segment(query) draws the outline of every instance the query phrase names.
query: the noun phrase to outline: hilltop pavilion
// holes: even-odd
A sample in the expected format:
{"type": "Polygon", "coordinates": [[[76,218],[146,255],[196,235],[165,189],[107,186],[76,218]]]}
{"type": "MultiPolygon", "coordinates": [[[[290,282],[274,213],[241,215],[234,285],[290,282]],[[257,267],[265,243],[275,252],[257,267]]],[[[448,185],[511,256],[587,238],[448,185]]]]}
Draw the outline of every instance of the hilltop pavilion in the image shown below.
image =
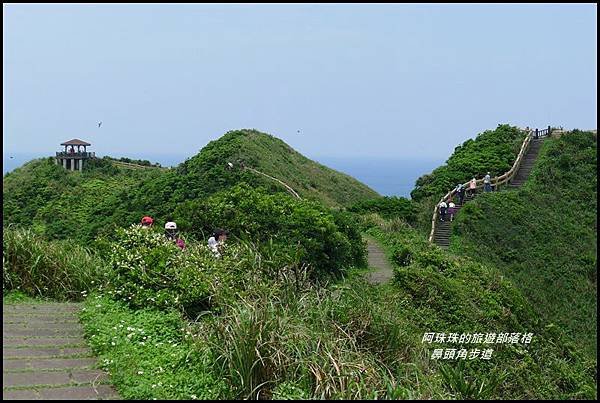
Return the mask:
{"type": "Polygon", "coordinates": [[[91,144],[78,139],[73,139],[60,144],[65,147],[64,151],[56,152],[56,165],[61,164],[65,169],[73,171],[77,170],[82,171],[84,163],[84,161],[95,157],[95,152],[87,152],[87,146],[91,146],[91,144]]]}

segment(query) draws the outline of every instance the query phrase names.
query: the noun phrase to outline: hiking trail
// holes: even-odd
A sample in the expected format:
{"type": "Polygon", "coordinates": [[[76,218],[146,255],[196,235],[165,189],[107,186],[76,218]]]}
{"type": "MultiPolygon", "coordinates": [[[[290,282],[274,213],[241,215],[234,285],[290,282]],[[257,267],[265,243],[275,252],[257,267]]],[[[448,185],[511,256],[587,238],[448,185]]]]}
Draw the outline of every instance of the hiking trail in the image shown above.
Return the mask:
{"type": "Polygon", "coordinates": [[[376,269],[367,273],[366,278],[369,283],[374,284],[378,284],[385,283],[393,277],[393,269],[384,252],[374,240],[370,238],[366,238],[367,242],[368,262],[368,267],[376,269]]]}
{"type": "Polygon", "coordinates": [[[3,304],[3,400],[21,400],[25,399],[40,400],[90,400],[121,399],[109,382],[108,374],[95,368],[97,360],[83,338],[83,328],[79,322],[77,314],[81,307],[80,303],[44,303],[18,304],[3,304]]]}

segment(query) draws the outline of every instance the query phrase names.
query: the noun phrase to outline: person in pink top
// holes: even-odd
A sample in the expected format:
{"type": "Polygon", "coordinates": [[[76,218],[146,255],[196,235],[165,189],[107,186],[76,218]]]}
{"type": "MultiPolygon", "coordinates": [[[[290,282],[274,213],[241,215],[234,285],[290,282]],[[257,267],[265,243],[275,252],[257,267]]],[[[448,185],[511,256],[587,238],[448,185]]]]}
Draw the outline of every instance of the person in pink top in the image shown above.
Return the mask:
{"type": "Polygon", "coordinates": [[[476,180],[474,176],[469,183],[469,191],[471,196],[473,196],[475,194],[476,186],[476,180]]]}
{"type": "Polygon", "coordinates": [[[174,242],[177,246],[183,250],[184,248],[185,250],[185,242],[179,236],[179,234],[177,230],[177,226],[175,222],[174,223],[170,217],[169,220],[165,225],[165,234],[167,238],[168,239],[174,242]]]}

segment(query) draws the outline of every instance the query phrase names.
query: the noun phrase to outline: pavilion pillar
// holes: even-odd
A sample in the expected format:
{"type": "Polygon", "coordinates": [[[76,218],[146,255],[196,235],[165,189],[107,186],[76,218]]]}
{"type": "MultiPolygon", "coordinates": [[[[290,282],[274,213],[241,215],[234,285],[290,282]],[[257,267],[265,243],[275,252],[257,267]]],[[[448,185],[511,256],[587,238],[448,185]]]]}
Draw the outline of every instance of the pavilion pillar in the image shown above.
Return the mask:
{"type": "Polygon", "coordinates": [[[79,172],[82,172],[83,160],[84,159],[80,159],[79,162],[79,172]]]}
{"type": "Polygon", "coordinates": [[[65,158],[62,159],[63,167],[66,171],[67,167],[67,159],[65,158]]]}
{"type": "Polygon", "coordinates": [[[75,171],[75,164],[76,160],[75,159],[71,159],[71,171],[75,171]]]}

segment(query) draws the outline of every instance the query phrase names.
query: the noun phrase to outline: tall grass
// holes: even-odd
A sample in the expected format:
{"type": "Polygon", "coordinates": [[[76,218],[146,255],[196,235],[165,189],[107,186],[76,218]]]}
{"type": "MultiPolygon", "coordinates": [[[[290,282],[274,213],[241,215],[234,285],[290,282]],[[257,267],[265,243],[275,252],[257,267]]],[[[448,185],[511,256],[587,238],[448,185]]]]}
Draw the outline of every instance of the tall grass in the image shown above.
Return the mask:
{"type": "Polygon", "coordinates": [[[90,290],[102,280],[104,267],[103,262],[89,249],[81,246],[72,241],[47,241],[28,229],[13,226],[3,227],[3,291],[19,290],[31,296],[38,297],[52,298],[58,300],[81,300],[84,294],[90,290]]]}
{"type": "MultiPolygon", "coordinates": [[[[391,398],[408,395],[396,377],[396,369],[388,366],[391,362],[386,355],[402,356],[406,353],[397,336],[402,333],[399,322],[389,322],[388,317],[367,313],[365,317],[361,317],[361,309],[355,312],[346,312],[349,304],[354,303],[366,289],[346,291],[353,296],[348,298],[339,293],[331,293],[322,289],[312,288],[296,294],[271,293],[252,300],[246,299],[230,306],[224,314],[207,327],[202,326],[197,342],[200,348],[206,344],[207,338],[216,358],[216,370],[228,382],[231,397],[249,399],[358,399],[391,398]],[[380,342],[380,349],[372,349],[374,342],[380,342]]],[[[370,306],[366,309],[371,312],[377,308],[370,306]]]]}

